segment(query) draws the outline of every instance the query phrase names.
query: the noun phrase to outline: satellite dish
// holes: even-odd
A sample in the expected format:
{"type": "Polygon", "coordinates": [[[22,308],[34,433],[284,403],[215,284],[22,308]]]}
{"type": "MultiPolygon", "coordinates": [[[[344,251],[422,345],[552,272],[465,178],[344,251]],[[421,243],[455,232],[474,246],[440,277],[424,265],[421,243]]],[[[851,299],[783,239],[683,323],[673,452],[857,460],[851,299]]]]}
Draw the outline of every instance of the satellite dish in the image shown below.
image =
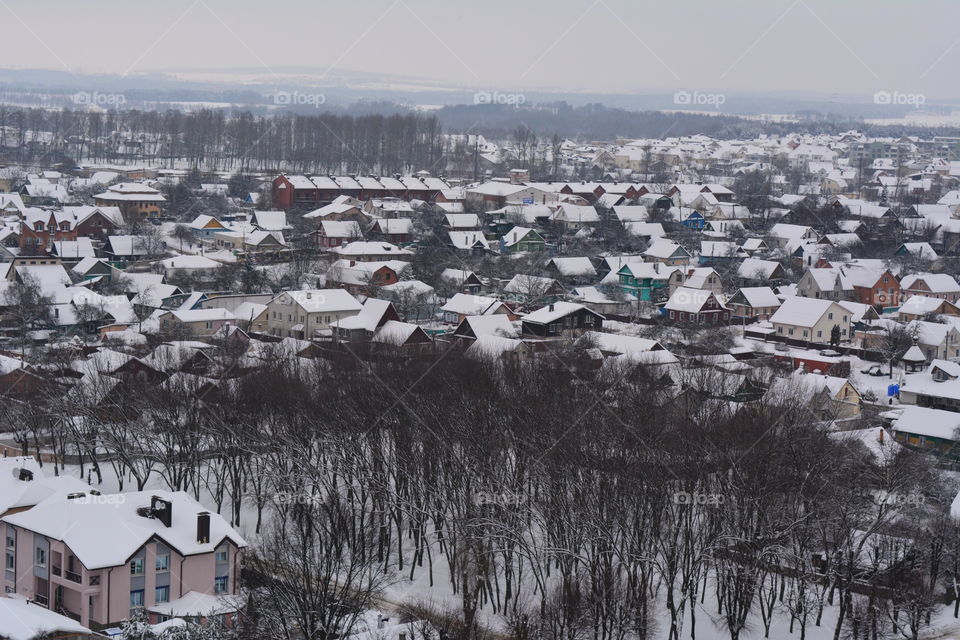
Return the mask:
{"type": "Polygon", "coordinates": [[[15,467],[12,469],[12,473],[13,477],[19,480],[20,478],[21,469],[19,467],[15,467]]]}

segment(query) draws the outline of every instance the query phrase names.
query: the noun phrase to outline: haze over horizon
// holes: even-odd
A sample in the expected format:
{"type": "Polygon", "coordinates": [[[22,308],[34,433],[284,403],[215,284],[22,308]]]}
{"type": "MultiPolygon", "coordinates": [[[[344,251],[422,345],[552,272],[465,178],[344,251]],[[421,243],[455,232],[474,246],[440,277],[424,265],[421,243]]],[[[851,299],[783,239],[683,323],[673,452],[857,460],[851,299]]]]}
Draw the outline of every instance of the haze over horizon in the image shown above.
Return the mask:
{"type": "Polygon", "coordinates": [[[87,2],[2,0],[0,10],[17,29],[8,30],[2,67],[58,69],[76,75],[100,73],[128,76],[177,71],[177,76],[210,81],[224,74],[244,83],[243,68],[260,82],[287,81],[290,67],[315,68],[314,77],[332,77],[348,71],[421,79],[432,86],[535,91],[629,92],[691,90],[730,92],[786,91],[872,94],[881,90],[925,94],[929,99],[957,98],[954,70],[960,58],[960,40],[954,27],[960,6],[947,0],[883,4],[860,0],[838,3],[821,0],[741,0],[734,5],[696,0],[684,3],[648,5],[618,0],[487,2],[412,0],[302,2],[278,0],[264,10],[253,0],[173,0],[151,7],[149,20],[120,0],[91,0],[87,2]]]}

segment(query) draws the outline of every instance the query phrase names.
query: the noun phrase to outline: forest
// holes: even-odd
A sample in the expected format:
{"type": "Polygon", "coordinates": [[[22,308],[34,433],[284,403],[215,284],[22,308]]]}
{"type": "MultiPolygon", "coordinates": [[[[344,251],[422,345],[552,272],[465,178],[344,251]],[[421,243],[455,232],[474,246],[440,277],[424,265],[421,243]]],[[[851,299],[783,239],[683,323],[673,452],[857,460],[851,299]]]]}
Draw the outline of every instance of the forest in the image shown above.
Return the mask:
{"type": "Polygon", "coordinates": [[[41,403],[5,403],[0,410],[26,455],[42,445],[72,463],[56,469],[91,479],[120,478],[120,490],[159,486],[207,497],[253,542],[244,564],[250,594],[240,637],[329,639],[349,632],[364,609],[400,601],[408,615],[428,619],[449,638],[571,639],[682,638],[743,636],[862,638],[916,638],[945,603],[960,604],[954,586],[960,575],[960,530],[948,514],[953,492],[920,453],[830,431],[830,418],[812,411],[800,393],[732,401],[723,372],[707,367],[680,370],[635,364],[597,367],[584,345],[547,352],[533,363],[468,361],[453,346],[414,358],[371,357],[348,346],[324,359],[295,358],[280,342],[260,349],[256,364],[235,345],[218,345],[204,370],[215,382],[196,377],[202,362],[152,362],[163,376],[88,375],[67,393],[52,391],[41,403]]]}

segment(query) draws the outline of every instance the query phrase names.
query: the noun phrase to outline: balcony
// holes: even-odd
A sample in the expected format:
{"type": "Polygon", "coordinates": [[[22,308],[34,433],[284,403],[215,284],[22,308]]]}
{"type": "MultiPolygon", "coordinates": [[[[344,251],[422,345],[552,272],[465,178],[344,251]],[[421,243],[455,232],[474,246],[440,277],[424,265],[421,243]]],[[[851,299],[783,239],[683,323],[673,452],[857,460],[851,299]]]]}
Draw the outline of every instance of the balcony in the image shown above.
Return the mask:
{"type": "Polygon", "coordinates": [[[46,607],[50,606],[49,605],[49,601],[48,597],[40,594],[34,594],[34,602],[39,605],[46,607]]]}
{"type": "Polygon", "coordinates": [[[52,568],[51,566],[51,571],[52,575],[60,577],[62,573],[61,567],[57,566],[53,566],[52,568]]]}
{"type": "Polygon", "coordinates": [[[91,575],[89,578],[89,585],[92,586],[96,586],[100,585],[100,575],[91,575]]]}
{"type": "Polygon", "coordinates": [[[73,572],[68,570],[65,574],[66,579],[73,582],[78,584],[82,584],[82,576],[78,573],[73,572]]]}

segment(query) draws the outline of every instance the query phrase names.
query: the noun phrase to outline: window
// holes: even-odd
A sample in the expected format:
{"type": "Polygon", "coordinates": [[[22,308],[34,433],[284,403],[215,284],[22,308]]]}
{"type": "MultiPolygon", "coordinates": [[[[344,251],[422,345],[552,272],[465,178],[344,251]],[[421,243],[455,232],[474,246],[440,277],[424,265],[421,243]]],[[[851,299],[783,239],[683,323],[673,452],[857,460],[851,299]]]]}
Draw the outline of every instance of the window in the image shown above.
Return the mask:
{"type": "Polygon", "coordinates": [[[227,592],[228,582],[228,577],[226,576],[215,577],[214,590],[216,594],[222,594],[227,592]]]}
{"type": "Polygon", "coordinates": [[[46,550],[42,548],[36,548],[36,562],[35,564],[39,567],[46,567],[46,550]]]}
{"type": "Polygon", "coordinates": [[[6,564],[5,566],[6,570],[13,571],[15,567],[15,558],[13,554],[8,553],[6,556],[6,564]]]}
{"type": "Polygon", "coordinates": [[[215,563],[224,563],[228,562],[228,550],[219,550],[215,552],[215,563]]]}
{"type": "Polygon", "coordinates": [[[822,337],[822,330],[818,330],[817,332],[817,336],[818,338],[822,337]]]}
{"type": "Polygon", "coordinates": [[[167,603],[169,600],[169,586],[160,586],[156,587],[155,594],[155,604],[167,603]]]}
{"type": "Polygon", "coordinates": [[[140,576],[144,574],[144,558],[136,558],[130,562],[131,574],[133,576],[140,576]]]}
{"type": "Polygon", "coordinates": [[[160,555],[157,555],[155,561],[155,568],[156,572],[164,572],[169,571],[169,562],[170,558],[169,554],[164,554],[160,555]]]}
{"type": "Polygon", "coordinates": [[[11,550],[15,548],[15,538],[12,532],[8,532],[6,538],[6,548],[11,550]]]}
{"type": "Polygon", "coordinates": [[[144,604],[144,590],[136,590],[130,592],[130,607],[142,607],[144,604]]]}
{"type": "Polygon", "coordinates": [[[828,319],[831,320],[833,319],[833,313],[831,312],[829,313],[828,314],[828,319]]]}

